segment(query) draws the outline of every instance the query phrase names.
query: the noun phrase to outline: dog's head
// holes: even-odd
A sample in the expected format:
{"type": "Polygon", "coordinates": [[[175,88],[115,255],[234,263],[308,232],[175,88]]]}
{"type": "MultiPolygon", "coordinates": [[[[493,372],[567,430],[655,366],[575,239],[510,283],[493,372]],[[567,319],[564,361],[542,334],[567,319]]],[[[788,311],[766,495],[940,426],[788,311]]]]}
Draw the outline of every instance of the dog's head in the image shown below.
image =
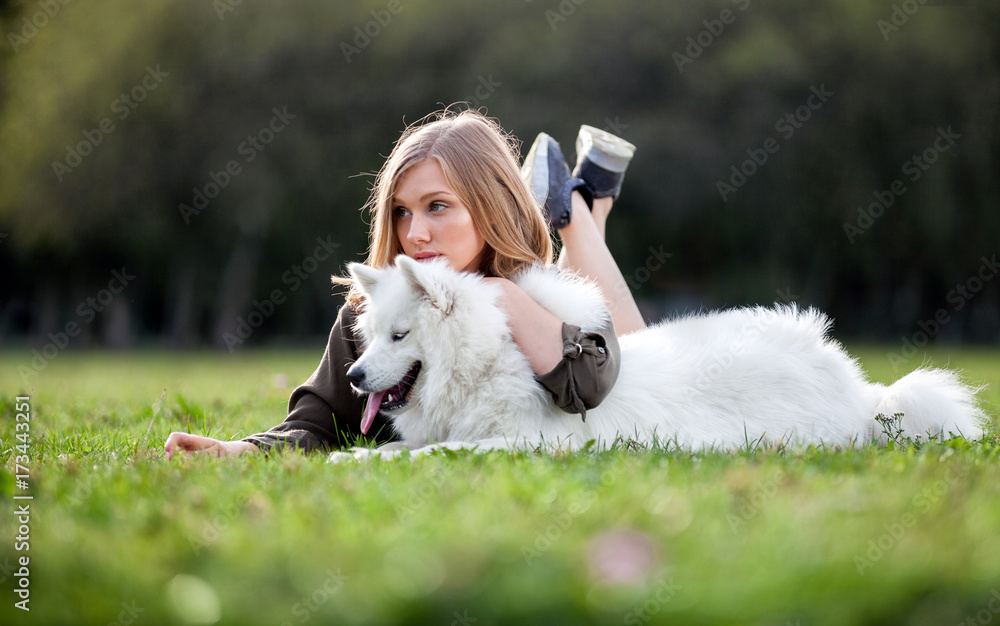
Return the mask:
{"type": "Polygon", "coordinates": [[[422,390],[451,386],[457,374],[464,378],[483,362],[481,357],[483,349],[496,349],[508,332],[505,319],[496,304],[497,291],[477,276],[454,271],[442,260],[419,262],[401,254],[396,258],[394,266],[378,270],[355,262],[347,267],[365,301],[363,312],[359,315],[356,328],[365,350],[347,373],[354,390],[369,395],[362,422],[362,431],[366,433],[378,411],[394,417],[419,404],[422,390]]]}

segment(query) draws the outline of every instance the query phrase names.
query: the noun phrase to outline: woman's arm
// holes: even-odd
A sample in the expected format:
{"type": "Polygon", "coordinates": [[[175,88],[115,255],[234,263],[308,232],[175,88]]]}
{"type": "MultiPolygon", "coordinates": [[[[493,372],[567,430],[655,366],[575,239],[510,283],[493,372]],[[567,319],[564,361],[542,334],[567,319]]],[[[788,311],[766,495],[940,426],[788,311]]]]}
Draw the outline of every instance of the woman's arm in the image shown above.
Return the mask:
{"type": "Polygon", "coordinates": [[[165,443],[165,458],[170,459],[179,452],[183,452],[191,454],[207,454],[213,456],[232,456],[260,452],[259,448],[254,444],[244,441],[223,441],[208,437],[181,432],[172,432],[165,443]]]}
{"type": "Polygon", "coordinates": [[[564,323],[529,297],[527,293],[511,281],[497,278],[487,278],[502,288],[502,297],[499,303],[507,314],[514,341],[526,356],[540,384],[550,392],[556,405],[566,412],[579,414],[585,418],[587,410],[598,406],[611,390],[617,379],[620,366],[620,351],[613,323],[609,320],[604,327],[586,330],[564,323]]]}
{"type": "MultiPolygon", "coordinates": [[[[223,456],[259,452],[267,452],[275,448],[293,447],[308,452],[319,450],[323,451],[353,443],[357,437],[361,437],[360,426],[364,399],[351,391],[346,375],[347,368],[358,356],[352,328],[356,317],[350,306],[345,304],[341,309],[329,337],[327,348],[318,366],[310,378],[295,389],[290,396],[286,419],[265,432],[252,435],[240,441],[222,441],[207,437],[180,432],[172,433],[165,442],[165,456],[170,459],[178,452],[223,456]]],[[[391,439],[392,433],[388,423],[379,415],[368,435],[380,442],[391,439]]]]}
{"type": "Polygon", "coordinates": [[[513,339],[527,359],[537,376],[552,371],[563,357],[562,322],[557,317],[530,298],[527,293],[510,280],[499,278],[487,278],[487,280],[500,287],[503,294],[499,303],[508,315],[508,325],[511,330],[513,339]]]}

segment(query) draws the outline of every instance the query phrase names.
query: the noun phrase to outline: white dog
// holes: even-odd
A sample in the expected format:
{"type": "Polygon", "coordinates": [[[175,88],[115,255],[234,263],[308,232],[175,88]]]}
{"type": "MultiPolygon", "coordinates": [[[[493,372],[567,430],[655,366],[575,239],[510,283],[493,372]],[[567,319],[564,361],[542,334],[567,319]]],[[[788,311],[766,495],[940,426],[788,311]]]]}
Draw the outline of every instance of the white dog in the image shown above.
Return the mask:
{"type": "MultiPolygon", "coordinates": [[[[587,415],[586,421],[555,406],[549,393],[535,379],[528,362],[513,341],[495,288],[476,275],[452,271],[443,261],[420,263],[401,255],[393,267],[379,270],[355,263],[348,268],[366,299],[357,327],[366,349],[347,373],[357,391],[370,394],[361,429],[366,431],[378,410],[390,416],[403,443],[387,444],[374,452],[385,454],[408,448],[423,452],[436,448],[577,449],[592,441],[601,448],[619,442],[674,445],[686,449],[733,449],[761,443],[849,445],[880,438],[883,430],[874,417],[900,415],[905,436],[958,434],[979,439],[985,417],[975,401],[976,390],[962,383],[954,372],[937,369],[918,369],[888,387],[868,382],[856,362],[826,334],[832,322],[820,312],[789,307],[737,309],[668,321],[621,337],[621,369],[610,395],[587,415]]],[[[533,299],[562,320],[586,330],[605,325],[608,315],[597,287],[572,275],[537,266],[514,279],[533,299]]],[[[352,453],[332,453],[331,461],[351,457],[352,453]]],[[[355,449],[352,456],[364,457],[373,451],[355,449]]]]}

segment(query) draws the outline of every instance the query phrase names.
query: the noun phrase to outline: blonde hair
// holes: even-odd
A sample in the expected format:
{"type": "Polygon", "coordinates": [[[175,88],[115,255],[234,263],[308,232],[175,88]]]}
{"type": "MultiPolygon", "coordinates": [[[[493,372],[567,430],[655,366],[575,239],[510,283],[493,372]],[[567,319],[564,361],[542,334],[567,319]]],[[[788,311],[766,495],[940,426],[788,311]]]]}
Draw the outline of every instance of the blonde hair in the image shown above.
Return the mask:
{"type": "MultiPolygon", "coordinates": [[[[399,180],[409,168],[429,158],[437,159],[448,183],[469,211],[474,224],[486,242],[479,271],[482,275],[507,278],[535,263],[552,264],[553,247],[545,217],[519,173],[519,152],[516,139],[506,133],[496,121],[472,110],[457,111],[445,110],[430,115],[406,128],[377,176],[365,208],[371,213],[370,242],[366,264],[375,268],[387,267],[403,250],[396,233],[393,200],[399,180]]],[[[356,309],[361,303],[361,295],[353,286],[347,296],[348,303],[356,309]]],[[[334,283],[351,284],[350,277],[333,277],[334,283]]]]}

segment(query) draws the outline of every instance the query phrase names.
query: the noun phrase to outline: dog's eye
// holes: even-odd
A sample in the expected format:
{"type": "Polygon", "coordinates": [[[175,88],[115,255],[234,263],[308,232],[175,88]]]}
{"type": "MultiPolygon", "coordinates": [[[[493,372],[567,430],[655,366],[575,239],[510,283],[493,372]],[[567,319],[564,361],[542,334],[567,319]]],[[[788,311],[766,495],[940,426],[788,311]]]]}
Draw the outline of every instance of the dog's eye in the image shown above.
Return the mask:
{"type": "Polygon", "coordinates": [[[394,332],[391,337],[393,342],[398,342],[403,340],[407,336],[409,331],[403,331],[399,332],[394,332]]]}

